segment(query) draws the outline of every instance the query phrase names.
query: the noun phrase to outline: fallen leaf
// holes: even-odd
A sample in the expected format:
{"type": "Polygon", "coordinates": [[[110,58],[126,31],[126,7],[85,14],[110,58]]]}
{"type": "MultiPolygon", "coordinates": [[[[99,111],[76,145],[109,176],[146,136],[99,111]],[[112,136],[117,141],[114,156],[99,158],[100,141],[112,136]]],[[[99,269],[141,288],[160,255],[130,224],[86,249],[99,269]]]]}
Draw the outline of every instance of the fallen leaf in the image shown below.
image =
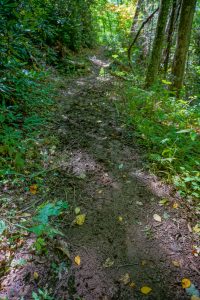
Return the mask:
{"type": "Polygon", "coordinates": [[[163,218],[166,219],[166,220],[170,218],[170,215],[166,212],[163,213],[163,218]]]}
{"type": "Polygon", "coordinates": [[[199,224],[196,224],[193,228],[193,232],[196,233],[200,233],[200,228],[199,224]]]}
{"type": "Polygon", "coordinates": [[[74,260],[77,265],[79,266],[81,262],[81,260],[80,256],[76,256],[74,260]]]}
{"type": "Polygon", "coordinates": [[[80,173],[82,174],[78,175],[78,178],[81,179],[85,179],[86,178],[86,174],[84,173],[80,173]]]}
{"type": "Polygon", "coordinates": [[[196,257],[198,257],[200,253],[200,247],[196,246],[198,245],[193,245],[192,254],[196,257]]]}
{"type": "Polygon", "coordinates": [[[191,298],[191,300],[200,300],[200,297],[193,295],[191,298]]]}
{"type": "Polygon", "coordinates": [[[181,282],[182,285],[183,286],[181,287],[185,289],[190,287],[191,285],[191,281],[189,279],[185,278],[183,278],[181,282]]]}
{"type": "Polygon", "coordinates": [[[75,210],[75,214],[78,215],[79,214],[81,210],[80,207],[76,207],[75,210]]]}
{"type": "Polygon", "coordinates": [[[180,265],[179,261],[173,260],[172,263],[175,267],[180,267],[180,265]]]}
{"type": "Polygon", "coordinates": [[[120,170],[123,169],[124,165],[122,162],[118,167],[120,170]]]}
{"type": "Polygon", "coordinates": [[[56,248],[63,252],[70,260],[70,255],[68,243],[63,240],[58,240],[57,243],[56,248]]]}
{"type": "Polygon", "coordinates": [[[30,186],[30,192],[34,195],[37,193],[38,187],[36,184],[34,184],[30,186]]]}
{"type": "Polygon", "coordinates": [[[39,274],[36,272],[34,272],[33,276],[34,280],[37,280],[39,278],[39,274]]]}
{"type": "Polygon", "coordinates": [[[143,206],[143,203],[139,201],[136,201],[136,204],[140,206],[143,206]]]}
{"type": "Polygon", "coordinates": [[[179,206],[180,205],[176,202],[174,202],[172,207],[175,209],[177,209],[179,206]]]}
{"type": "Polygon", "coordinates": [[[141,263],[142,266],[144,266],[148,263],[147,262],[146,260],[142,260],[141,263]]]}
{"type": "Polygon", "coordinates": [[[133,282],[132,282],[128,285],[132,288],[135,288],[136,286],[137,285],[133,282]]]}
{"type": "Polygon", "coordinates": [[[154,220],[158,222],[161,222],[162,221],[161,217],[157,214],[154,214],[153,217],[154,220]]]}
{"type": "Polygon", "coordinates": [[[114,265],[114,261],[113,261],[109,258],[107,258],[103,265],[104,268],[106,268],[110,267],[114,265]]]}
{"type": "Polygon", "coordinates": [[[188,223],[187,226],[190,233],[192,233],[192,229],[190,223],[188,223]]]}
{"type": "Polygon", "coordinates": [[[161,200],[160,199],[159,204],[160,206],[167,205],[169,204],[169,200],[165,198],[161,200]]]}
{"type": "Polygon", "coordinates": [[[123,219],[120,215],[118,218],[119,223],[120,222],[124,221],[123,220],[123,219]]]}
{"type": "Polygon", "coordinates": [[[141,289],[141,293],[145,294],[145,295],[149,294],[152,290],[151,288],[147,286],[143,286],[141,289]]]}
{"type": "Polygon", "coordinates": [[[85,221],[86,215],[84,214],[79,214],[81,215],[77,215],[75,219],[75,223],[78,225],[83,225],[85,221]]]}
{"type": "Polygon", "coordinates": [[[129,273],[126,273],[120,277],[120,282],[121,282],[125,285],[127,285],[130,281],[130,277],[129,273]]]}

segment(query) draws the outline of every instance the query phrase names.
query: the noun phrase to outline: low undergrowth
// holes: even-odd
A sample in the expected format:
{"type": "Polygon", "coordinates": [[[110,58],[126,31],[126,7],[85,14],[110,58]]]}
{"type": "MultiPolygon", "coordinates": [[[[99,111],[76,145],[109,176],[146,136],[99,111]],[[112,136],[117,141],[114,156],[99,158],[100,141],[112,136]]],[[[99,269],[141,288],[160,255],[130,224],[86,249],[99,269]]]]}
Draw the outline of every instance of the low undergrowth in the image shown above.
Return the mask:
{"type": "Polygon", "coordinates": [[[130,85],[130,83],[124,88],[124,102],[121,108],[125,114],[126,118],[126,124],[134,127],[136,136],[141,144],[148,150],[148,158],[150,167],[153,172],[160,175],[166,179],[169,183],[173,183],[176,187],[181,196],[185,197],[189,202],[195,204],[198,210],[200,208],[198,200],[200,197],[200,142],[199,135],[200,115],[199,104],[193,104],[194,97],[187,100],[177,99],[171,95],[166,89],[160,87],[152,91],[147,91],[130,85]]]}
{"type": "MultiPolygon", "coordinates": [[[[4,93],[2,104],[0,107],[0,152],[1,156],[0,161],[0,176],[2,177],[18,172],[24,172],[27,168],[27,164],[31,165],[31,159],[34,160],[35,156],[34,148],[36,147],[37,138],[40,134],[41,130],[46,124],[53,102],[53,87],[49,82],[47,73],[43,71],[38,71],[22,69],[14,73],[7,74],[7,82],[9,82],[10,90],[8,94],[4,93]]],[[[37,164],[31,167],[37,170],[37,164]]]]}

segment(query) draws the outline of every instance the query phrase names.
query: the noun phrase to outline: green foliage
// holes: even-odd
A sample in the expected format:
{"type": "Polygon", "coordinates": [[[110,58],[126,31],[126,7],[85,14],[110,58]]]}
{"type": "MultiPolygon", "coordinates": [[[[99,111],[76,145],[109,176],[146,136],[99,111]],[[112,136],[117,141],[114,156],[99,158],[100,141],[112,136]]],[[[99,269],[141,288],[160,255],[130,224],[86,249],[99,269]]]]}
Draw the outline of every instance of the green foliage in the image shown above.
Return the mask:
{"type": "Polygon", "coordinates": [[[128,38],[130,34],[130,29],[133,15],[131,13],[133,5],[129,3],[129,5],[121,4],[121,5],[106,1],[99,1],[98,4],[94,7],[93,12],[96,19],[96,25],[98,28],[98,38],[100,43],[105,45],[113,50],[119,49],[123,48],[123,45],[127,45],[128,38]]]}
{"type": "Polygon", "coordinates": [[[39,289],[38,290],[37,294],[36,292],[32,292],[32,296],[34,300],[52,300],[54,299],[50,296],[49,295],[48,291],[39,289]]]}
{"type": "Polygon", "coordinates": [[[4,221],[2,220],[0,220],[0,235],[2,235],[6,229],[7,227],[4,221]]]}
{"type": "Polygon", "coordinates": [[[0,104],[0,162],[1,174],[5,174],[5,166],[18,171],[23,171],[26,161],[26,154],[31,145],[27,138],[31,138],[35,135],[31,133],[39,129],[44,123],[44,119],[41,115],[41,109],[50,104],[51,100],[49,86],[45,80],[47,74],[43,71],[47,64],[55,65],[64,64],[68,64],[66,57],[70,55],[69,50],[77,51],[84,47],[89,47],[93,45],[95,40],[95,35],[93,30],[91,6],[93,1],[84,0],[76,1],[71,0],[67,1],[61,0],[56,1],[50,0],[41,1],[35,0],[22,1],[6,0],[0,0],[0,7],[0,104]]]}
{"type": "Polygon", "coordinates": [[[139,138],[140,143],[148,148],[148,158],[151,163],[151,167],[154,172],[166,177],[169,182],[173,182],[177,187],[181,195],[189,198],[198,199],[200,196],[200,144],[199,136],[200,114],[199,105],[192,105],[187,101],[171,97],[169,92],[161,87],[154,91],[145,91],[128,85],[125,90],[127,102],[123,109],[126,114],[127,123],[135,128],[137,137],[139,138]]]}
{"type": "MultiPolygon", "coordinates": [[[[68,208],[68,204],[66,202],[60,201],[55,202],[57,203],[48,203],[44,204],[38,208],[38,212],[36,216],[33,218],[34,226],[28,229],[30,231],[36,234],[36,236],[40,237],[44,235],[49,236],[47,237],[52,237],[57,234],[62,234],[58,230],[50,225],[50,218],[53,217],[58,217],[62,212],[68,208]]],[[[39,243],[41,247],[44,246],[41,242],[43,241],[39,240],[37,240],[39,246],[39,243]]]]}
{"type": "Polygon", "coordinates": [[[46,108],[52,105],[52,97],[53,95],[52,88],[49,84],[45,73],[43,72],[30,71],[25,73],[24,71],[18,71],[15,75],[7,73],[10,84],[15,92],[9,95],[4,96],[4,98],[0,107],[0,166],[1,168],[0,175],[4,175],[9,169],[12,170],[22,171],[24,169],[26,162],[26,157],[29,150],[34,144],[34,136],[39,133],[41,126],[43,125],[48,114],[47,112],[42,114],[46,108]],[[50,97],[50,91],[52,94],[50,97]]]}

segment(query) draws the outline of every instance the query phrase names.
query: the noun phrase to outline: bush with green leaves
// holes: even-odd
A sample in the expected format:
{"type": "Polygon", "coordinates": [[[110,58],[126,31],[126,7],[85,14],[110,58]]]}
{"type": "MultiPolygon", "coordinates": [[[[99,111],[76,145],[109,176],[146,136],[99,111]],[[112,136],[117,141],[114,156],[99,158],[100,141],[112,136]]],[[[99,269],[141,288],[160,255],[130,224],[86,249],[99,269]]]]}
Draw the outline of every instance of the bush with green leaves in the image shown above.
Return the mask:
{"type": "Polygon", "coordinates": [[[199,137],[200,113],[199,105],[192,105],[189,101],[175,98],[169,94],[171,93],[162,87],[158,87],[154,90],[148,91],[131,86],[129,83],[125,89],[127,103],[122,108],[126,116],[126,122],[135,128],[135,134],[138,138],[139,142],[147,148],[148,152],[148,158],[151,164],[151,169],[155,172],[166,178],[169,182],[173,182],[182,196],[186,196],[195,200],[200,199],[200,141],[199,137]]]}
{"type": "Polygon", "coordinates": [[[28,138],[33,128],[38,129],[44,121],[40,114],[41,107],[48,105],[51,100],[50,92],[45,81],[46,76],[44,70],[48,64],[56,65],[63,61],[67,62],[66,57],[69,51],[77,51],[84,47],[89,47],[93,45],[95,40],[95,36],[92,24],[92,15],[91,8],[93,1],[84,0],[76,1],[71,0],[67,1],[61,0],[56,1],[50,0],[38,1],[40,0],[23,0],[19,1],[9,0],[0,0],[0,101],[0,163],[1,171],[6,165],[16,169],[23,169],[26,146],[22,141],[28,138]]]}

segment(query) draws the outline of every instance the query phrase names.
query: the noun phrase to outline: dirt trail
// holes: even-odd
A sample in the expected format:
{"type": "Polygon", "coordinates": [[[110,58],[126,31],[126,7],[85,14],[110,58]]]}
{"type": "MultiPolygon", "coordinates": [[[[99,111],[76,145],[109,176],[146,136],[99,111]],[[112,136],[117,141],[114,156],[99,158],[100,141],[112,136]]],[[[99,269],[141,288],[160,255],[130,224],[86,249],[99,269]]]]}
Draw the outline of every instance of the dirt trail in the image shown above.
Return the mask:
{"type": "MultiPolygon", "coordinates": [[[[192,240],[187,225],[187,220],[183,216],[183,212],[172,208],[173,199],[169,195],[170,191],[150,176],[146,176],[140,171],[142,167],[140,149],[130,145],[130,138],[116,114],[115,103],[120,100],[116,93],[116,88],[120,84],[108,75],[99,76],[100,69],[109,65],[106,61],[92,57],[92,75],[74,80],[62,92],[60,107],[61,120],[58,129],[62,142],[61,157],[65,151],[69,157],[68,166],[73,174],[81,178],[70,182],[74,189],[74,200],[69,199],[73,205],[81,208],[81,212],[86,213],[86,223],[82,226],[74,226],[66,230],[67,239],[71,242],[73,256],[79,255],[81,259],[81,265],[72,267],[73,289],[69,299],[120,299],[124,300],[139,299],[155,299],[159,300],[190,299],[180,285],[181,278],[190,277],[193,283],[198,284],[198,265],[191,252],[192,246],[192,240]],[[171,203],[168,207],[162,207],[157,204],[163,196],[169,196],[171,203]],[[139,289],[143,286],[149,286],[153,291],[148,295],[142,295],[139,289]],[[154,213],[162,216],[162,222],[158,222],[153,219],[154,213]],[[173,261],[177,261],[179,266],[173,266],[173,261]],[[135,282],[135,288],[130,287],[131,282],[135,282]],[[130,281],[125,279],[129,273],[130,281]]],[[[59,175],[63,182],[65,175],[65,170],[59,175]]],[[[70,183],[67,178],[66,183],[70,183]]]]}
{"type": "Polygon", "coordinates": [[[60,272],[56,279],[50,266],[52,261],[62,265],[66,262],[66,257],[61,257],[54,252],[49,254],[49,264],[40,262],[43,258],[38,258],[24,269],[7,276],[7,280],[10,290],[14,281],[16,281],[13,295],[8,299],[21,299],[22,294],[26,300],[32,299],[30,291],[35,290],[42,285],[52,290],[53,299],[60,300],[101,300],[117,299],[122,300],[142,299],[169,300],[191,299],[180,285],[182,278],[189,278],[200,289],[198,265],[199,261],[192,253],[193,238],[188,229],[188,221],[182,208],[176,209],[172,207],[174,201],[169,188],[161,184],[153,177],[143,172],[142,157],[141,149],[135,145],[131,133],[127,131],[117,114],[116,103],[121,101],[117,91],[121,83],[106,73],[99,75],[101,68],[107,68],[110,64],[100,57],[91,57],[91,73],[87,76],[63,81],[58,102],[57,118],[51,133],[60,137],[60,147],[55,157],[54,164],[62,166],[57,172],[56,177],[50,176],[46,180],[50,191],[46,198],[50,199],[55,196],[61,199],[66,196],[71,209],[68,215],[64,217],[62,230],[65,236],[61,239],[68,243],[72,263],[66,272],[60,272]],[[83,226],[73,225],[75,215],[74,210],[78,206],[82,213],[87,215],[83,226]],[[35,270],[40,274],[36,283],[28,279],[35,270]],[[140,288],[146,285],[152,289],[148,295],[141,294],[140,288]],[[169,200],[169,206],[160,206],[158,202],[166,196],[169,200]],[[79,266],[74,263],[74,258],[78,254],[82,260],[79,266]],[[158,214],[162,219],[161,223],[153,219],[153,214],[158,214]],[[22,275],[21,279],[17,279],[18,273],[22,275]]]}

